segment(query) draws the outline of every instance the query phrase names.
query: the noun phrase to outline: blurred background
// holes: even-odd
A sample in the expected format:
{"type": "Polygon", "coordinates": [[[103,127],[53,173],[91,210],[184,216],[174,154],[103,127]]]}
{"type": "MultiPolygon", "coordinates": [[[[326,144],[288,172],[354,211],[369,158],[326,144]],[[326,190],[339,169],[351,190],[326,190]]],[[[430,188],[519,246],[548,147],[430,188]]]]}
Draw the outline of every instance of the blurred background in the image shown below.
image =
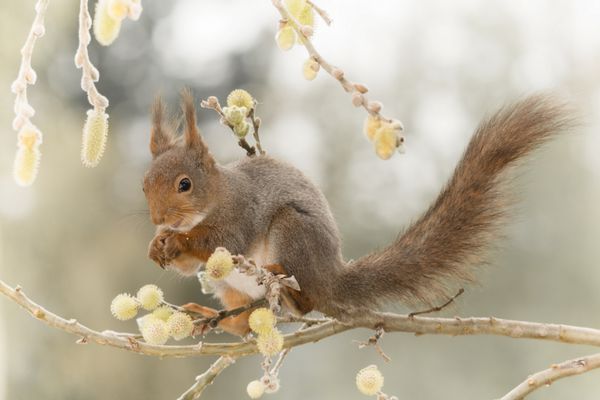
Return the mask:
{"type": "MultiPolygon", "coordinates": [[[[544,147],[521,170],[512,188],[520,201],[477,286],[471,287],[445,315],[489,316],[600,327],[600,211],[600,26],[600,2],[589,0],[524,1],[426,0],[323,0],[318,3],[335,19],[330,29],[320,21],[313,41],[327,60],[343,68],[349,78],[369,85],[371,98],[383,101],[386,115],[402,119],[406,129],[407,153],[381,162],[361,132],[365,113],[351,106],[350,97],[324,72],[311,83],[302,78],[303,47],[282,53],[273,42],[279,16],[269,0],[144,0],[142,18],[137,22],[125,21],[119,38],[107,49],[92,41],[89,55],[100,71],[99,91],[109,97],[110,131],[107,152],[97,169],[82,168],[79,156],[82,127],[88,105],[72,60],[77,44],[78,1],[51,0],[46,20],[46,36],[39,40],[32,60],[39,82],[29,89],[30,102],[37,111],[33,121],[44,133],[40,176],[31,188],[18,188],[11,177],[17,134],[11,130],[13,96],[9,88],[18,71],[21,48],[34,16],[34,0],[0,3],[0,146],[0,278],[12,285],[19,284],[36,301],[63,316],[76,318],[95,329],[135,330],[134,322],[118,322],[110,316],[109,303],[118,292],[134,292],[146,282],[160,285],[171,303],[197,302],[215,304],[200,294],[198,283],[161,270],[146,258],[147,244],[153,235],[140,183],[148,163],[149,105],[158,91],[175,107],[179,89],[190,86],[199,100],[213,94],[223,100],[232,88],[245,88],[259,100],[263,145],[271,155],[287,160],[309,175],[326,194],[343,234],[345,256],[352,259],[392,240],[400,229],[424,211],[450,175],[479,120],[501,104],[541,88],[556,90],[575,101],[584,120],[581,129],[544,147]]],[[[272,399],[362,399],[353,382],[356,371],[375,362],[386,377],[385,391],[402,399],[488,399],[500,397],[530,374],[557,362],[597,351],[590,347],[492,337],[454,337],[387,334],[381,343],[393,362],[385,363],[372,348],[359,350],[353,340],[365,340],[371,332],[359,329],[293,350],[281,371],[282,388],[272,399]]],[[[175,399],[213,360],[202,358],[161,360],[96,345],[75,345],[76,338],[38,323],[6,298],[0,301],[0,399],[175,399]]],[[[241,360],[221,375],[204,394],[209,399],[244,399],[246,383],[261,376],[258,356],[241,360]]],[[[223,163],[245,156],[227,129],[219,125],[215,112],[201,109],[198,122],[214,154],[223,163]]],[[[531,399],[600,398],[599,372],[592,372],[539,390],[531,399]]],[[[209,340],[234,340],[223,334],[209,340]]]]}

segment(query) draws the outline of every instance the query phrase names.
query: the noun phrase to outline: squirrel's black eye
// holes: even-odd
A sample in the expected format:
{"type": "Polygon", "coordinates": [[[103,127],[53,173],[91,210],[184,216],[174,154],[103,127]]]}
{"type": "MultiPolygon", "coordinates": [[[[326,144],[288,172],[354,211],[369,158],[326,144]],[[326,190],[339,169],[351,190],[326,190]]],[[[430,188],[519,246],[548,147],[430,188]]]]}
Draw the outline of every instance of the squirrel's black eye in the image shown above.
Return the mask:
{"type": "Polygon", "coordinates": [[[180,180],[178,186],[178,192],[186,192],[190,190],[191,186],[191,182],[189,178],[184,178],[180,180]]]}

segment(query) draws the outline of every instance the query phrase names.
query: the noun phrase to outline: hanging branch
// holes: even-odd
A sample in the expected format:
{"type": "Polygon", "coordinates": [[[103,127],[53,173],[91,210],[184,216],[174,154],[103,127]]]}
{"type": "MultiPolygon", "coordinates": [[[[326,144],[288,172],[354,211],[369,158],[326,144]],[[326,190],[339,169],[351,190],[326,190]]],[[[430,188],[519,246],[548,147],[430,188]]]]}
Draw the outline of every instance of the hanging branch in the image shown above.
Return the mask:
{"type": "Polygon", "coordinates": [[[88,0],[80,0],[79,25],[79,45],[75,55],[75,64],[78,69],[82,69],[81,89],[87,93],[88,103],[94,107],[87,111],[87,118],[83,130],[81,160],[85,167],[93,167],[97,166],[104,152],[108,133],[108,115],[105,111],[109,104],[108,99],[99,93],[95,84],[99,79],[99,72],[91,62],[89,58],[88,50],[88,46],[91,41],[91,36],[90,31],[92,20],[88,8],[88,0]]]}
{"type": "Polygon", "coordinates": [[[27,96],[27,85],[34,85],[37,79],[37,75],[31,64],[34,47],[37,39],[45,35],[44,19],[49,0],[38,0],[35,6],[36,15],[24,45],[21,50],[21,63],[17,77],[11,86],[11,91],[16,95],[14,105],[15,118],[12,123],[13,129],[18,132],[18,147],[14,164],[14,177],[17,183],[22,186],[28,186],[32,184],[37,175],[41,155],[39,148],[42,142],[42,132],[29,120],[35,115],[35,109],[29,104],[27,96]]]}

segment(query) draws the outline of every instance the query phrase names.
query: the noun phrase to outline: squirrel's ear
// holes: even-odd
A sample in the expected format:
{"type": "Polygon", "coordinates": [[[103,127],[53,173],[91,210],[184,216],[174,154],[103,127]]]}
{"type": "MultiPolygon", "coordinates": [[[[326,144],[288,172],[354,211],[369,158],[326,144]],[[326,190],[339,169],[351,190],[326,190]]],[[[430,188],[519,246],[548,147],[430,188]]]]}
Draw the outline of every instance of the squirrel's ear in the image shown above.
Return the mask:
{"type": "Polygon", "coordinates": [[[201,165],[206,169],[210,169],[215,166],[215,161],[209,151],[207,146],[201,136],[196,124],[196,113],[193,95],[189,89],[184,89],[181,94],[182,100],[182,105],[185,121],[184,137],[186,146],[197,151],[201,165]]]}
{"type": "Polygon", "coordinates": [[[160,96],[157,96],[152,107],[152,124],[151,131],[150,150],[153,158],[155,158],[173,146],[174,142],[174,138],[170,130],[166,126],[165,121],[164,123],[165,108],[164,104],[160,96]]]}

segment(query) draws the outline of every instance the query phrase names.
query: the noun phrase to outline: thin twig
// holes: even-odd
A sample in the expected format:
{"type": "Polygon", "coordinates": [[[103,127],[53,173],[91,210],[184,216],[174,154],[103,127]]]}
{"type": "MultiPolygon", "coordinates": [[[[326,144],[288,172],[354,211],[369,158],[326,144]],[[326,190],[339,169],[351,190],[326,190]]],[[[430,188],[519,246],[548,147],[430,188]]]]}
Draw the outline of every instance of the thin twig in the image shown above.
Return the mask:
{"type": "Polygon", "coordinates": [[[238,315],[242,313],[251,309],[261,307],[269,304],[266,299],[259,299],[247,305],[239,307],[234,309],[228,310],[222,310],[218,311],[218,315],[214,317],[208,317],[197,319],[192,322],[195,324],[205,324],[212,328],[216,327],[220,321],[228,317],[238,315]]]}
{"type": "Polygon", "coordinates": [[[317,13],[323,20],[327,25],[331,25],[332,21],[332,20],[326,11],[318,6],[313,2],[311,0],[307,0],[307,2],[317,13]]]}
{"type": "Polygon", "coordinates": [[[381,357],[387,362],[391,361],[391,359],[383,350],[379,342],[385,333],[385,331],[382,327],[378,327],[375,331],[375,334],[370,337],[367,341],[356,341],[359,345],[359,349],[369,346],[373,346],[381,357]]]}
{"type": "Polygon", "coordinates": [[[256,145],[257,151],[258,149],[259,154],[263,155],[266,153],[262,147],[260,142],[259,131],[261,121],[259,117],[256,117],[255,113],[256,101],[254,106],[255,107],[251,109],[248,116],[251,119],[253,127],[253,135],[256,145]]]}
{"type": "Polygon", "coordinates": [[[88,8],[88,0],[80,0],[79,27],[79,45],[74,59],[76,67],[82,69],[81,89],[87,93],[88,101],[94,108],[98,112],[103,113],[110,103],[107,98],[99,93],[95,84],[99,79],[99,72],[91,62],[89,56],[87,48],[91,40],[90,27],[91,29],[92,21],[88,8]]]}
{"type": "Polygon", "coordinates": [[[449,305],[454,302],[455,299],[464,293],[464,289],[462,287],[455,295],[442,305],[430,308],[426,310],[414,312],[409,313],[409,317],[413,317],[417,315],[430,314],[428,313],[438,312],[442,310],[449,305]]]}
{"type": "Polygon", "coordinates": [[[600,353],[595,354],[566,361],[559,364],[555,364],[545,370],[536,373],[530,376],[507,394],[503,396],[500,400],[521,400],[534,391],[544,386],[548,386],[555,381],[567,377],[584,373],[600,367],[600,353]]]}
{"type": "Polygon", "coordinates": [[[45,34],[44,20],[49,0],[38,0],[35,6],[36,15],[34,19],[24,45],[21,49],[21,53],[22,57],[17,78],[12,84],[11,89],[16,96],[14,106],[15,118],[12,125],[14,130],[18,131],[27,124],[31,124],[29,119],[35,114],[35,110],[29,105],[27,95],[27,86],[35,84],[37,78],[36,74],[31,65],[31,62],[36,40],[45,34]]]}
{"type": "Polygon", "coordinates": [[[212,384],[215,378],[227,368],[234,363],[236,359],[234,357],[226,356],[220,356],[209,368],[209,369],[202,374],[196,377],[195,383],[185,392],[177,400],[193,400],[199,398],[208,385],[212,384]]]}

